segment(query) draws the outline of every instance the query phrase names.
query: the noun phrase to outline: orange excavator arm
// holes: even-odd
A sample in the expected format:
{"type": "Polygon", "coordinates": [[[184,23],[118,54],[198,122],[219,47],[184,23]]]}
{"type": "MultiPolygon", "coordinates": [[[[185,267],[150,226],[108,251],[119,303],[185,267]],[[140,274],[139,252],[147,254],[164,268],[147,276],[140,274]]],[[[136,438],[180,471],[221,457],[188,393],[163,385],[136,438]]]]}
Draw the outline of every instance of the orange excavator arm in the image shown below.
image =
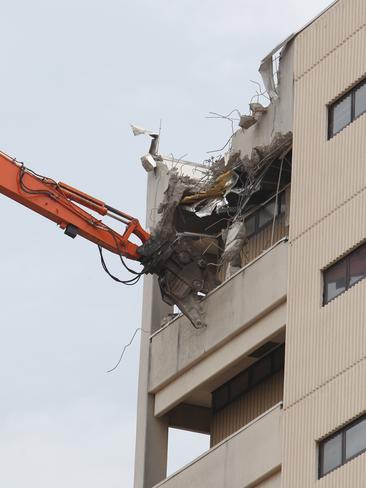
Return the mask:
{"type": "Polygon", "coordinates": [[[150,234],[143,229],[137,219],[108,205],[101,201],[70,186],[39,175],[28,169],[20,163],[0,151],[0,193],[10,198],[53,221],[71,237],[81,236],[107,250],[133,260],[140,261],[141,257],[138,251],[139,246],[129,240],[132,234],[138,237],[142,245],[150,238],[150,234]],[[82,208],[81,206],[88,208],[103,216],[108,216],[122,222],[126,227],[124,232],[120,234],[82,208]]]}
{"type": "Polygon", "coordinates": [[[0,193],[27,207],[59,225],[67,235],[73,238],[79,235],[98,245],[103,268],[114,280],[126,284],[135,284],[142,274],[153,274],[157,276],[163,300],[171,305],[176,305],[189,319],[196,328],[204,326],[201,304],[202,295],[212,289],[212,278],[200,247],[196,247],[192,240],[183,236],[171,235],[168,239],[165,234],[156,233],[152,236],[142,228],[138,220],[71,186],[40,175],[27,168],[21,163],[0,152],[0,193]],[[102,248],[119,255],[125,268],[135,275],[132,279],[123,281],[112,275],[107,269],[102,252],[102,248]],[[103,216],[108,216],[124,224],[126,229],[120,234],[84,209],[89,209],[103,216]],[[124,257],[140,262],[144,266],[141,272],[132,271],[124,262],[124,257]],[[132,234],[140,240],[140,246],[130,240],[132,234]]]}

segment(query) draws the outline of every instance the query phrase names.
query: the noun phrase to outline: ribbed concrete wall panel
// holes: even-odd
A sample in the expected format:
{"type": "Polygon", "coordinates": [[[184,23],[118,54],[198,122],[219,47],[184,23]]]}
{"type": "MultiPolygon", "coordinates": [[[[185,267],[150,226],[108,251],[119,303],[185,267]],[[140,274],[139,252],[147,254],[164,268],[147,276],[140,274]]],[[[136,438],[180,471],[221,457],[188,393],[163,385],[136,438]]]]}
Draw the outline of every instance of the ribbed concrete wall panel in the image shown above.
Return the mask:
{"type": "Polygon", "coordinates": [[[279,372],[267,380],[262,383],[252,390],[213,415],[211,426],[211,446],[215,445],[250,422],[273,406],[282,401],[283,397],[283,372],[279,372]]]}
{"type": "MultiPolygon", "coordinates": [[[[296,238],[352,195],[366,185],[366,166],[364,162],[364,155],[366,151],[366,115],[362,116],[328,141],[327,134],[328,118],[327,105],[361,79],[366,76],[366,58],[365,54],[366,38],[366,27],[364,27],[309,72],[295,82],[295,106],[292,199],[290,224],[290,239],[296,238]]],[[[311,41],[306,47],[310,52],[313,48],[311,41]]],[[[301,56],[297,50],[296,55],[301,56]]]]}
{"type": "Polygon", "coordinates": [[[323,282],[321,270],[365,240],[366,236],[366,189],[302,236],[290,244],[289,261],[290,275],[288,297],[288,327],[286,333],[286,355],[285,404],[289,405],[308,392],[316,388],[334,374],[342,370],[366,354],[366,280],[362,280],[326,305],[322,307],[323,282]]]}
{"type": "Polygon", "coordinates": [[[366,476],[366,456],[362,455],[318,481],[318,455],[317,442],[366,410],[366,327],[366,280],[361,281],[326,305],[322,304],[323,287],[322,270],[357,246],[366,239],[366,115],[361,116],[328,141],[328,105],[366,76],[366,0],[342,0],[337,3],[295,39],[295,68],[294,133],[289,255],[288,318],[286,333],[285,386],[284,393],[284,451],[282,475],[282,488],[336,487],[365,488],[366,476]]]}
{"type": "Polygon", "coordinates": [[[317,486],[324,488],[364,488],[366,483],[366,454],[361,455],[322,478],[318,481],[318,465],[317,442],[366,411],[366,390],[365,386],[366,370],[366,358],[349,369],[335,377],[316,391],[285,410],[285,419],[283,488],[309,488],[317,486]]]}
{"type": "Polygon", "coordinates": [[[332,53],[336,48],[341,46],[345,41],[361,28],[365,25],[366,13],[366,4],[364,0],[343,0],[334,5],[331,9],[320,17],[300,34],[296,39],[297,47],[297,55],[295,59],[295,72],[297,77],[302,76],[320,62],[332,53]]]}

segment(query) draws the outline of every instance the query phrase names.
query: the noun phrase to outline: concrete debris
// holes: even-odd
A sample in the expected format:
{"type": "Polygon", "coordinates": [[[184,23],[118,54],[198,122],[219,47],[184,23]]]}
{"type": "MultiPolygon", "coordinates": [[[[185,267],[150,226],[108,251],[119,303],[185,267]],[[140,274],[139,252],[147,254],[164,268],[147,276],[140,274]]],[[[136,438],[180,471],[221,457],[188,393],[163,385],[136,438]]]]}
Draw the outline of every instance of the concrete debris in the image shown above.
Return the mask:
{"type": "Polygon", "coordinates": [[[174,224],[176,209],[180,204],[185,193],[189,191],[188,190],[196,185],[196,181],[186,176],[180,176],[177,170],[173,169],[168,172],[169,178],[169,184],[164,193],[164,198],[158,209],[158,213],[162,215],[156,227],[152,231],[152,237],[167,240],[175,239],[176,231],[174,224]]]}
{"type": "Polygon", "coordinates": [[[241,170],[250,175],[254,172],[256,172],[266,164],[272,162],[280,157],[282,153],[286,153],[286,151],[290,150],[292,146],[292,132],[285,133],[287,134],[276,133],[271,143],[266,146],[257,146],[252,149],[251,155],[241,158],[239,153],[231,154],[229,160],[226,165],[223,158],[217,159],[212,166],[213,175],[219,174],[230,169],[241,170]]]}
{"type": "Polygon", "coordinates": [[[154,158],[151,154],[147,154],[141,157],[141,161],[142,165],[145,170],[145,171],[149,172],[153,171],[156,167],[156,162],[154,158]]]}
{"type": "Polygon", "coordinates": [[[186,192],[191,192],[197,186],[197,182],[188,177],[180,176],[176,170],[170,170],[169,175],[169,184],[165,192],[163,201],[157,212],[162,215],[157,225],[153,230],[151,238],[139,249],[146,272],[158,275],[160,288],[164,301],[172,305],[177,305],[181,311],[185,314],[196,328],[201,328],[205,326],[202,297],[218,285],[215,269],[210,263],[216,264],[217,258],[217,248],[210,235],[198,234],[191,232],[188,224],[184,225],[183,231],[180,231],[178,207],[186,192]],[[204,239],[206,237],[211,238],[210,240],[204,239]]]}
{"type": "Polygon", "coordinates": [[[249,104],[251,112],[256,116],[261,115],[267,112],[268,111],[268,107],[264,107],[261,103],[257,102],[254,102],[249,104]]]}
{"type": "MultiPolygon", "coordinates": [[[[153,236],[159,236],[159,239],[170,240],[175,238],[177,230],[178,211],[183,212],[183,218],[180,214],[183,228],[178,231],[191,231],[189,214],[193,214],[200,219],[210,218],[215,222],[222,219],[227,229],[241,215],[246,211],[246,206],[255,193],[261,191],[270,194],[275,192],[277,184],[277,172],[272,176],[268,173],[273,163],[285,156],[292,148],[292,133],[276,134],[271,144],[267,146],[256,146],[249,157],[240,158],[240,154],[232,154],[229,159],[221,158],[214,161],[210,169],[211,176],[204,182],[199,183],[191,178],[180,176],[177,171],[171,170],[169,174],[169,185],[165,192],[164,199],[159,208],[161,216],[159,223],[152,232],[153,236]],[[268,179],[264,185],[264,176],[268,179]],[[221,218],[226,215],[226,220],[221,218]]],[[[201,223],[196,233],[213,235],[205,229],[205,222],[201,223]]],[[[223,225],[214,226],[216,233],[221,232],[223,225]]]]}
{"type": "Polygon", "coordinates": [[[257,123],[257,119],[252,115],[241,115],[240,119],[239,124],[240,127],[246,130],[248,129],[257,123]]]}

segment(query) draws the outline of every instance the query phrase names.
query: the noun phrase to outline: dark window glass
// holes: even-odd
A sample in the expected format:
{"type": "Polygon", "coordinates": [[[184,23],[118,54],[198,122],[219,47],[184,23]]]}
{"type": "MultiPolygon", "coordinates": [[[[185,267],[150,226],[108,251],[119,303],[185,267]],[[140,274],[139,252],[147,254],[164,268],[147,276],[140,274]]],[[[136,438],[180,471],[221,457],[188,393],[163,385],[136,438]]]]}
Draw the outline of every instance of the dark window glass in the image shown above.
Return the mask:
{"type": "Polygon", "coordinates": [[[214,402],[214,407],[215,409],[219,409],[226,405],[229,401],[229,389],[228,384],[225,384],[217,390],[216,390],[213,398],[214,402]]]}
{"type": "Polygon", "coordinates": [[[347,460],[351,458],[360,453],[366,449],[366,419],[357,423],[349,428],[346,432],[346,458],[347,460]]]}
{"type": "Polygon", "coordinates": [[[366,83],[356,89],[355,94],[355,118],[356,118],[365,112],[366,112],[366,83]]]}
{"type": "Polygon", "coordinates": [[[273,356],[273,365],[274,369],[276,372],[279,371],[284,368],[285,354],[285,348],[283,347],[279,347],[281,348],[277,348],[273,356]]]}
{"type": "Polygon", "coordinates": [[[246,235],[249,237],[259,232],[263,227],[272,222],[274,217],[285,213],[286,209],[286,201],[285,192],[281,191],[278,196],[277,203],[275,198],[265,205],[261,207],[252,214],[245,220],[246,230],[246,235]]]}
{"type": "Polygon", "coordinates": [[[329,120],[328,137],[331,138],[362,114],[366,112],[366,82],[364,81],[352,88],[345,97],[343,97],[331,105],[329,107],[329,120]]]}
{"type": "Polygon", "coordinates": [[[275,209],[275,201],[272,201],[263,207],[259,212],[259,224],[258,222],[259,228],[260,228],[264,226],[269,222],[273,220],[275,209]]]}
{"type": "Polygon", "coordinates": [[[366,277],[366,244],[363,244],[337,263],[324,271],[324,305],[362,279],[366,277]]]}
{"type": "Polygon", "coordinates": [[[353,252],[350,256],[350,279],[349,286],[351,286],[366,276],[366,245],[353,252]]]}
{"type": "Polygon", "coordinates": [[[342,433],[339,434],[324,442],[321,447],[322,452],[321,453],[322,458],[321,475],[324,475],[338,467],[342,464],[342,433]]]}
{"type": "Polygon", "coordinates": [[[347,263],[345,259],[334,265],[332,267],[325,271],[324,278],[325,292],[325,296],[324,298],[326,304],[328,302],[346,290],[347,286],[346,280],[347,278],[347,263]]]}
{"type": "Polygon", "coordinates": [[[255,387],[258,383],[283,369],[284,365],[284,344],[271,350],[271,351],[253,364],[241,373],[230,380],[212,393],[213,405],[214,412],[215,411],[222,409],[232,401],[248,392],[251,389],[255,387]]]}
{"type": "Polygon", "coordinates": [[[251,381],[253,385],[260,382],[262,380],[271,374],[271,359],[270,355],[269,355],[259,361],[252,366],[252,374],[251,381]]]}
{"type": "Polygon", "coordinates": [[[230,396],[232,399],[236,398],[242,394],[246,392],[249,386],[249,377],[248,370],[247,370],[242,373],[233,379],[230,383],[230,396]]]}
{"type": "Polygon", "coordinates": [[[350,123],[352,119],[352,114],[351,110],[352,104],[352,96],[350,93],[348,96],[335,104],[332,109],[332,135],[336,134],[350,123]]]}
{"type": "Polygon", "coordinates": [[[365,416],[339,430],[336,434],[320,442],[319,447],[319,477],[322,477],[334,469],[344,464],[356,456],[366,451],[366,418],[365,416]]]}

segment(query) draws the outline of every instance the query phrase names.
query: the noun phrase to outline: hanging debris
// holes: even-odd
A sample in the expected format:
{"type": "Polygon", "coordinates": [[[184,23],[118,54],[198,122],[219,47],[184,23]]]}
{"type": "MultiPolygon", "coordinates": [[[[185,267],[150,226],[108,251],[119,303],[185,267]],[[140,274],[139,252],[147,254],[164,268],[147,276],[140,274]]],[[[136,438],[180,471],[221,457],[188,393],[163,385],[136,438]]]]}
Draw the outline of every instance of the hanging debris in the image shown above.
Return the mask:
{"type": "Polygon", "coordinates": [[[247,236],[244,219],[233,221],[230,227],[222,231],[224,245],[225,245],[222,257],[222,265],[225,271],[225,277],[226,279],[241,268],[241,252],[247,236]]]}

